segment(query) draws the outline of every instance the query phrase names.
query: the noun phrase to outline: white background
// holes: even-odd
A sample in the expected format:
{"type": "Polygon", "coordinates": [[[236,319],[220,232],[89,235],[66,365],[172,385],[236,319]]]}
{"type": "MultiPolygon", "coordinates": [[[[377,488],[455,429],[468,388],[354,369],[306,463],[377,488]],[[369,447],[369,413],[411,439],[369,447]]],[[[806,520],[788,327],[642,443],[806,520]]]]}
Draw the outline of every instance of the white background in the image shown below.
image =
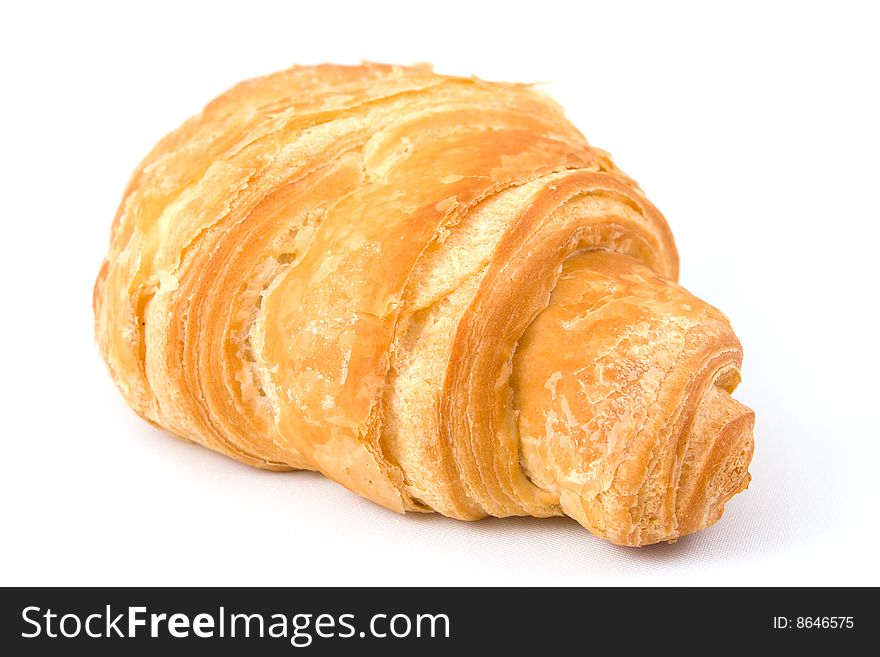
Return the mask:
{"type": "Polygon", "coordinates": [[[2,221],[2,475],[0,479],[0,584],[880,584],[877,560],[878,367],[877,256],[880,165],[877,17],[866,3],[734,3],[725,11],[711,3],[451,2],[265,3],[16,3],[5,6],[0,28],[2,221]],[[133,167],[156,140],[221,91],[242,79],[300,63],[356,63],[362,59],[401,63],[432,61],[439,72],[524,81],[543,81],[594,145],[608,149],[667,216],[680,246],[683,284],[729,314],[745,348],[744,382],[736,395],[758,413],[753,485],[731,503],[718,526],[670,546],[625,550],[600,541],[568,519],[512,519],[465,523],[434,516],[396,516],[311,473],[264,473],[168,437],[131,414],[109,379],[93,345],[90,296],[118,199],[133,167]]]}

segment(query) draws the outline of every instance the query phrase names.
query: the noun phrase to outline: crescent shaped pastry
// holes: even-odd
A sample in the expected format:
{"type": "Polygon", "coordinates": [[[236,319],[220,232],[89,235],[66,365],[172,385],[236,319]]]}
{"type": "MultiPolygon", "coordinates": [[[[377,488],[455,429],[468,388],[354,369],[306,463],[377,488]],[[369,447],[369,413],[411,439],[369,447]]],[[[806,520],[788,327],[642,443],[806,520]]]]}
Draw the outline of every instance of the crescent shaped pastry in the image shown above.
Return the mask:
{"type": "Polygon", "coordinates": [[[428,68],[366,65],[298,67],[237,85],[158,143],[132,176],[113,225],[111,243],[93,292],[97,343],[119,389],[136,413],[162,428],[246,463],[271,470],[315,469],[356,493],[396,511],[434,511],[456,518],[570,515],[595,535],[626,546],[671,541],[715,523],[729,499],[748,485],[754,414],[730,396],[739,380],[742,349],[725,315],[677,285],[678,258],[669,227],[638,186],[575,129],[552,100],[530,86],[437,75],[428,68]]]}

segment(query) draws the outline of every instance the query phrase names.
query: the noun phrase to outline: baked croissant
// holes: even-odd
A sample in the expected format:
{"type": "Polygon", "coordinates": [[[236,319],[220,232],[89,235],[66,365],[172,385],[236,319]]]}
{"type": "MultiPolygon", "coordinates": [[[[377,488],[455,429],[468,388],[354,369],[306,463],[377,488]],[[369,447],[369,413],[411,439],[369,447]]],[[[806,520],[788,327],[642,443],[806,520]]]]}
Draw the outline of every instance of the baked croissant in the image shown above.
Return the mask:
{"type": "Polygon", "coordinates": [[[552,100],[530,86],[437,75],[428,68],[368,65],[299,67],[237,85],[161,141],[135,171],[113,224],[110,247],[93,290],[97,343],[118,387],[135,412],[156,425],[245,463],[272,470],[316,469],[356,493],[395,511],[434,511],[467,521],[492,515],[571,516],[597,536],[631,547],[675,539],[715,523],[728,500],[748,485],[754,413],[729,396],[739,380],[742,349],[725,315],[676,285],[678,258],[668,225],[637,185],[575,129],[552,100]]]}

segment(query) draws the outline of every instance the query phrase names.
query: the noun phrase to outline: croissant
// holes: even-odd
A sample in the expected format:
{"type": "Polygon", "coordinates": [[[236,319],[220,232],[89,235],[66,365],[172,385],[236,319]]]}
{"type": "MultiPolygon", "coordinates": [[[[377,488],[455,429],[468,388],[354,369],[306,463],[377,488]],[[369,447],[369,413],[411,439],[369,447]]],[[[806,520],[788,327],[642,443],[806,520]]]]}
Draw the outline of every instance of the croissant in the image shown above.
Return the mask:
{"type": "Polygon", "coordinates": [[[532,86],[439,75],[426,66],[367,65],[299,67],[240,83],[158,143],[132,176],[113,224],[110,246],[94,287],[95,340],[128,405],[149,422],[242,462],[269,470],[314,469],[364,497],[395,511],[435,511],[454,518],[569,515],[598,537],[629,547],[674,540],[715,523],[729,498],[748,486],[754,414],[730,396],[739,379],[742,349],[725,315],[677,285],[678,256],[665,219],[604,151],[591,147],[554,102],[532,86]]]}

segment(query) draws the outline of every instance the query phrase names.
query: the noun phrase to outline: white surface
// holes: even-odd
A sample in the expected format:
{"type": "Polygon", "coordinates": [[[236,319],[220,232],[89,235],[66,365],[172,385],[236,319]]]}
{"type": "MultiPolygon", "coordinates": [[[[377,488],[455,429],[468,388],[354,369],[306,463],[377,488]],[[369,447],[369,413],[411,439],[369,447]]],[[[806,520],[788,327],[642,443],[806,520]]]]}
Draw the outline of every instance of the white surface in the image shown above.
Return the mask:
{"type": "Polygon", "coordinates": [[[732,584],[880,584],[877,562],[877,298],[878,182],[880,178],[877,17],[866,3],[837,3],[827,12],[806,3],[738,4],[726,12],[701,2],[686,6],[542,2],[527,3],[313,3],[301,10],[298,3],[113,3],[101,8],[79,3],[15,3],[4,8],[0,39],[2,60],[3,300],[3,474],[0,478],[0,584],[732,584]],[[465,524],[437,516],[396,516],[311,473],[275,474],[257,471],[163,435],[128,411],[104,370],[92,342],[90,295],[117,203],[130,171],[157,139],[233,82],[295,63],[357,63],[361,58],[402,63],[433,61],[439,71],[491,78],[549,82],[546,86],[593,143],[611,151],[666,215],[679,242],[684,285],[728,313],[745,347],[744,382],[736,396],[758,412],[752,488],[732,501],[718,526],[676,544],[630,551],[598,541],[571,520],[513,519],[465,524]]]}

